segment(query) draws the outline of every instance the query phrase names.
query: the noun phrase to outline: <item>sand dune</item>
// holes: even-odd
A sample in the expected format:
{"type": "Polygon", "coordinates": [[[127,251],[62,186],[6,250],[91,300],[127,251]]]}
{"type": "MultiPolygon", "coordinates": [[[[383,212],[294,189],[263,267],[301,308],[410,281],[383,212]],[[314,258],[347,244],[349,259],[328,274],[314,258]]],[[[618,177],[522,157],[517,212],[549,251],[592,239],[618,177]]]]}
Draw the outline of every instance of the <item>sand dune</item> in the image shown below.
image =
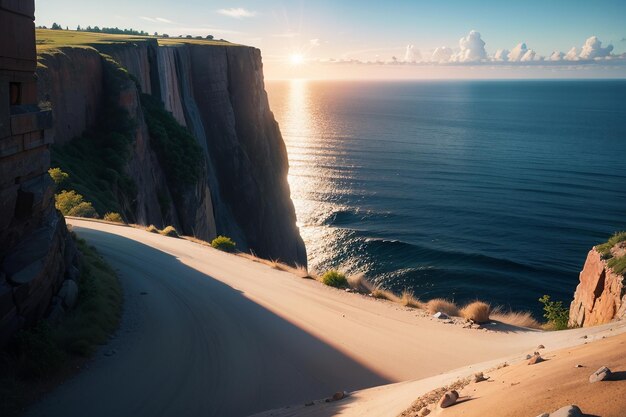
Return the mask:
{"type": "MultiPolygon", "coordinates": [[[[549,350],[585,342],[579,337],[585,333],[591,340],[609,332],[611,326],[550,333],[494,325],[495,331],[465,329],[430,318],[421,312],[390,303],[348,293],[185,240],[170,238],[127,227],[72,219],[76,232],[96,247],[119,272],[125,290],[126,310],[119,333],[88,368],[32,409],[29,415],[130,415],[138,416],[183,415],[243,416],[295,404],[289,408],[264,415],[347,415],[394,416],[406,408],[419,395],[465,373],[495,365],[505,359],[520,358],[541,343],[549,350]],[[333,403],[304,407],[305,402],[325,397],[338,390],[357,391],[347,399],[333,403]]],[[[624,331],[621,326],[611,333],[624,331]]]]}

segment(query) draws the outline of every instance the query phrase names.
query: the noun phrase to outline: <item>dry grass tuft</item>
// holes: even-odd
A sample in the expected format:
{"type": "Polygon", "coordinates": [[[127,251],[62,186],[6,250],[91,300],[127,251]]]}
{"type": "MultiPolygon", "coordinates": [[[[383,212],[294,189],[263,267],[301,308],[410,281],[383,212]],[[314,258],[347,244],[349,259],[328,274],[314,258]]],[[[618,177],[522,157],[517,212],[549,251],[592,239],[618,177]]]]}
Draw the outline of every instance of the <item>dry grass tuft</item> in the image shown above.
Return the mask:
{"type": "Polygon", "coordinates": [[[151,233],[159,233],[159,229],[153,225],[149,225],[145,230],[151,233]]]}
{"type": "Polygon", "coordinates": [[[378,286],[372,290],[371,293],[374,298],[388,300],[394,302],[399,302],[399,297],[396,296],[393,292],[386,290],[383,289],[379,286],[378,286]]]}
{"type": "Polygon", "coordinates": [[[503,311],[502,307],[497,307],[493,309],[491,315],[491,319],[513,326],[518,327],[530,328],[537,329],[541,329],[545,327],[535,319],[530,312],[524,312],[503,311]]]}
{"type": "Polygon", "coordinates": [[[444,313],[450,316],[459,316],[459,309],[455,303],[451,301],[444,299],[440,298],[436,298],[431,300],[426,303],[426,309],[432,314],[436,314],[434,313],[440,312],[444,313]]]}
{"type": "Polygon", "coordinates": [[[354,290],[358,292],[364,293],[368,293],[372,292],[373,288],[372,284],[366,280],[363,274],[355,274],[357,275],[352,275],[347,278],[349,286],[354,290]]]}
{"type": "Polygon", "coordinates": [[[407,290],[404,290],[400,299],[401,304],[407,307],[416,308],[423,308],[423,303],[418,300],[414,295],[413,293],[407,290]]]}
{"type": "Polygon", "coordinates": [[[477,323],[485,323],[490,320],[491,306],[485,302],[479,301],[475,301],[468,304],[460,311],[460,316],[468,320],[471,320],[477,323]]]}

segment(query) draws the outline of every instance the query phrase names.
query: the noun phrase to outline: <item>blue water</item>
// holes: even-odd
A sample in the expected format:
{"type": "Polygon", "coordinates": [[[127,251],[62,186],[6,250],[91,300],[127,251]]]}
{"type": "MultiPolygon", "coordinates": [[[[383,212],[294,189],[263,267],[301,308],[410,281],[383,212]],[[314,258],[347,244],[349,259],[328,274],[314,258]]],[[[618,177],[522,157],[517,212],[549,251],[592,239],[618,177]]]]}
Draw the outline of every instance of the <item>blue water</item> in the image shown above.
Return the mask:
{"type": "Polygon", "coordinates": [[[614,231],[626,229],[626,81],[341,82],[284,81],[266,84],[271,104],[287,145],[291,167],[289,180],[301,230],[309,252],[310,266],[319,271],[339,267],[351,273],[361,272],[384,287],[398,291],[408,288],[423,299],[443,296],[462,302],[478,298],[511,308],[539,311],[538,297],[546,293],[569,304],[589,248],[607,239],[614,231]]]}

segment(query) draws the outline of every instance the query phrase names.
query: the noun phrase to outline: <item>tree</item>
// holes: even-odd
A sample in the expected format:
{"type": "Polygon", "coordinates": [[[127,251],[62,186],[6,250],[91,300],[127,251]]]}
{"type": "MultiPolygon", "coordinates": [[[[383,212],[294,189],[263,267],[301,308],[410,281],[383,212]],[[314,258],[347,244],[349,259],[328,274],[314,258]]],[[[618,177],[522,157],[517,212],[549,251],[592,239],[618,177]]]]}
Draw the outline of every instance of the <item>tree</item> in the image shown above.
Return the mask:
{"type": "Polygon", "coordinates": [[[61,24],[60,26],[58,23],[54,22],[52,25],[51,29],[54,30],[62,30],[61,24]]]}
{"type": "Polygon", "coordinates": [[[82,30],[80,25],[78,25],[76,30],[79,31],[81,31],[82,30]]]}
{"type": "Polygon", "coordinates": [[[213,40],[214,38],[214,36],[212,35],[207,35],[206,38],[208,40],[213,40]]]}

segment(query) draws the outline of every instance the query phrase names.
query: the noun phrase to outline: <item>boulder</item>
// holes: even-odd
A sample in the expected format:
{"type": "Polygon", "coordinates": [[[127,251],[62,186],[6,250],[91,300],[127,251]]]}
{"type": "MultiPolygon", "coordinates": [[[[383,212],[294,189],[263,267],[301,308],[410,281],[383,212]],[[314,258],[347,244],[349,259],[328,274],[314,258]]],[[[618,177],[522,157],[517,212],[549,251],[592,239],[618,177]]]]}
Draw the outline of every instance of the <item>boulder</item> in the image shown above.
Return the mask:
{"type": "Polygon", "coordinates": [[[485,377],[483,373],[481,372],[474,374],[473,381],[476,383],[488,380],[489,378],[490,377],[485,377]]]}
{"type": "Polygon", "coordinates": [[[605,366],[604,366],[600,368],[589,377],[589,382],[592,383],[603,381],[609,379],[611,375],[611,372],[609,368],[605,366]]]}
{"type": "Polygon", "coordinates": [[[459,397],[459,395],[457,391],[453,390],[445,393],[441,398],[438,403],[439,408],[446,408],[451,406],[455,404],[459,397]]]}
{"type": "Polygon", "coordinates": [[[570,405],[561,408],[558,410],[554,412],[549,415],[551,417],[583,417],[584,415],[579,407],[575,405],[570,405]]]}
{"type": "Polygon", "coordinates": [[[65,276],[66,280],[70,280],[73,281],[78,282],[80,274],[80,273],[79,269],[75,266],[74,265],[70,265],[66,271],[65,276]]]}
{"type": "Polygon", "coordinates": [[[539,355],[535,355],[528,361],[528,365],[532,365],[540,363],[544,361],[546,361],[539,355]]]}
{"type": "Polygon", "coordinates": [[[445,320],[449,319],[449,316],[446,314],[442,312],[438,312],[434,314],[433,317],[438,319],[445,320]]]}
{"type": "Polygon", "coordinates": [[[55,324],[59,322],[62,318],[64,316],[65,312],[61,298],[57,297],[53,297],[52,302],[47,314],[46,318],[50,323],[55,324]]]}

